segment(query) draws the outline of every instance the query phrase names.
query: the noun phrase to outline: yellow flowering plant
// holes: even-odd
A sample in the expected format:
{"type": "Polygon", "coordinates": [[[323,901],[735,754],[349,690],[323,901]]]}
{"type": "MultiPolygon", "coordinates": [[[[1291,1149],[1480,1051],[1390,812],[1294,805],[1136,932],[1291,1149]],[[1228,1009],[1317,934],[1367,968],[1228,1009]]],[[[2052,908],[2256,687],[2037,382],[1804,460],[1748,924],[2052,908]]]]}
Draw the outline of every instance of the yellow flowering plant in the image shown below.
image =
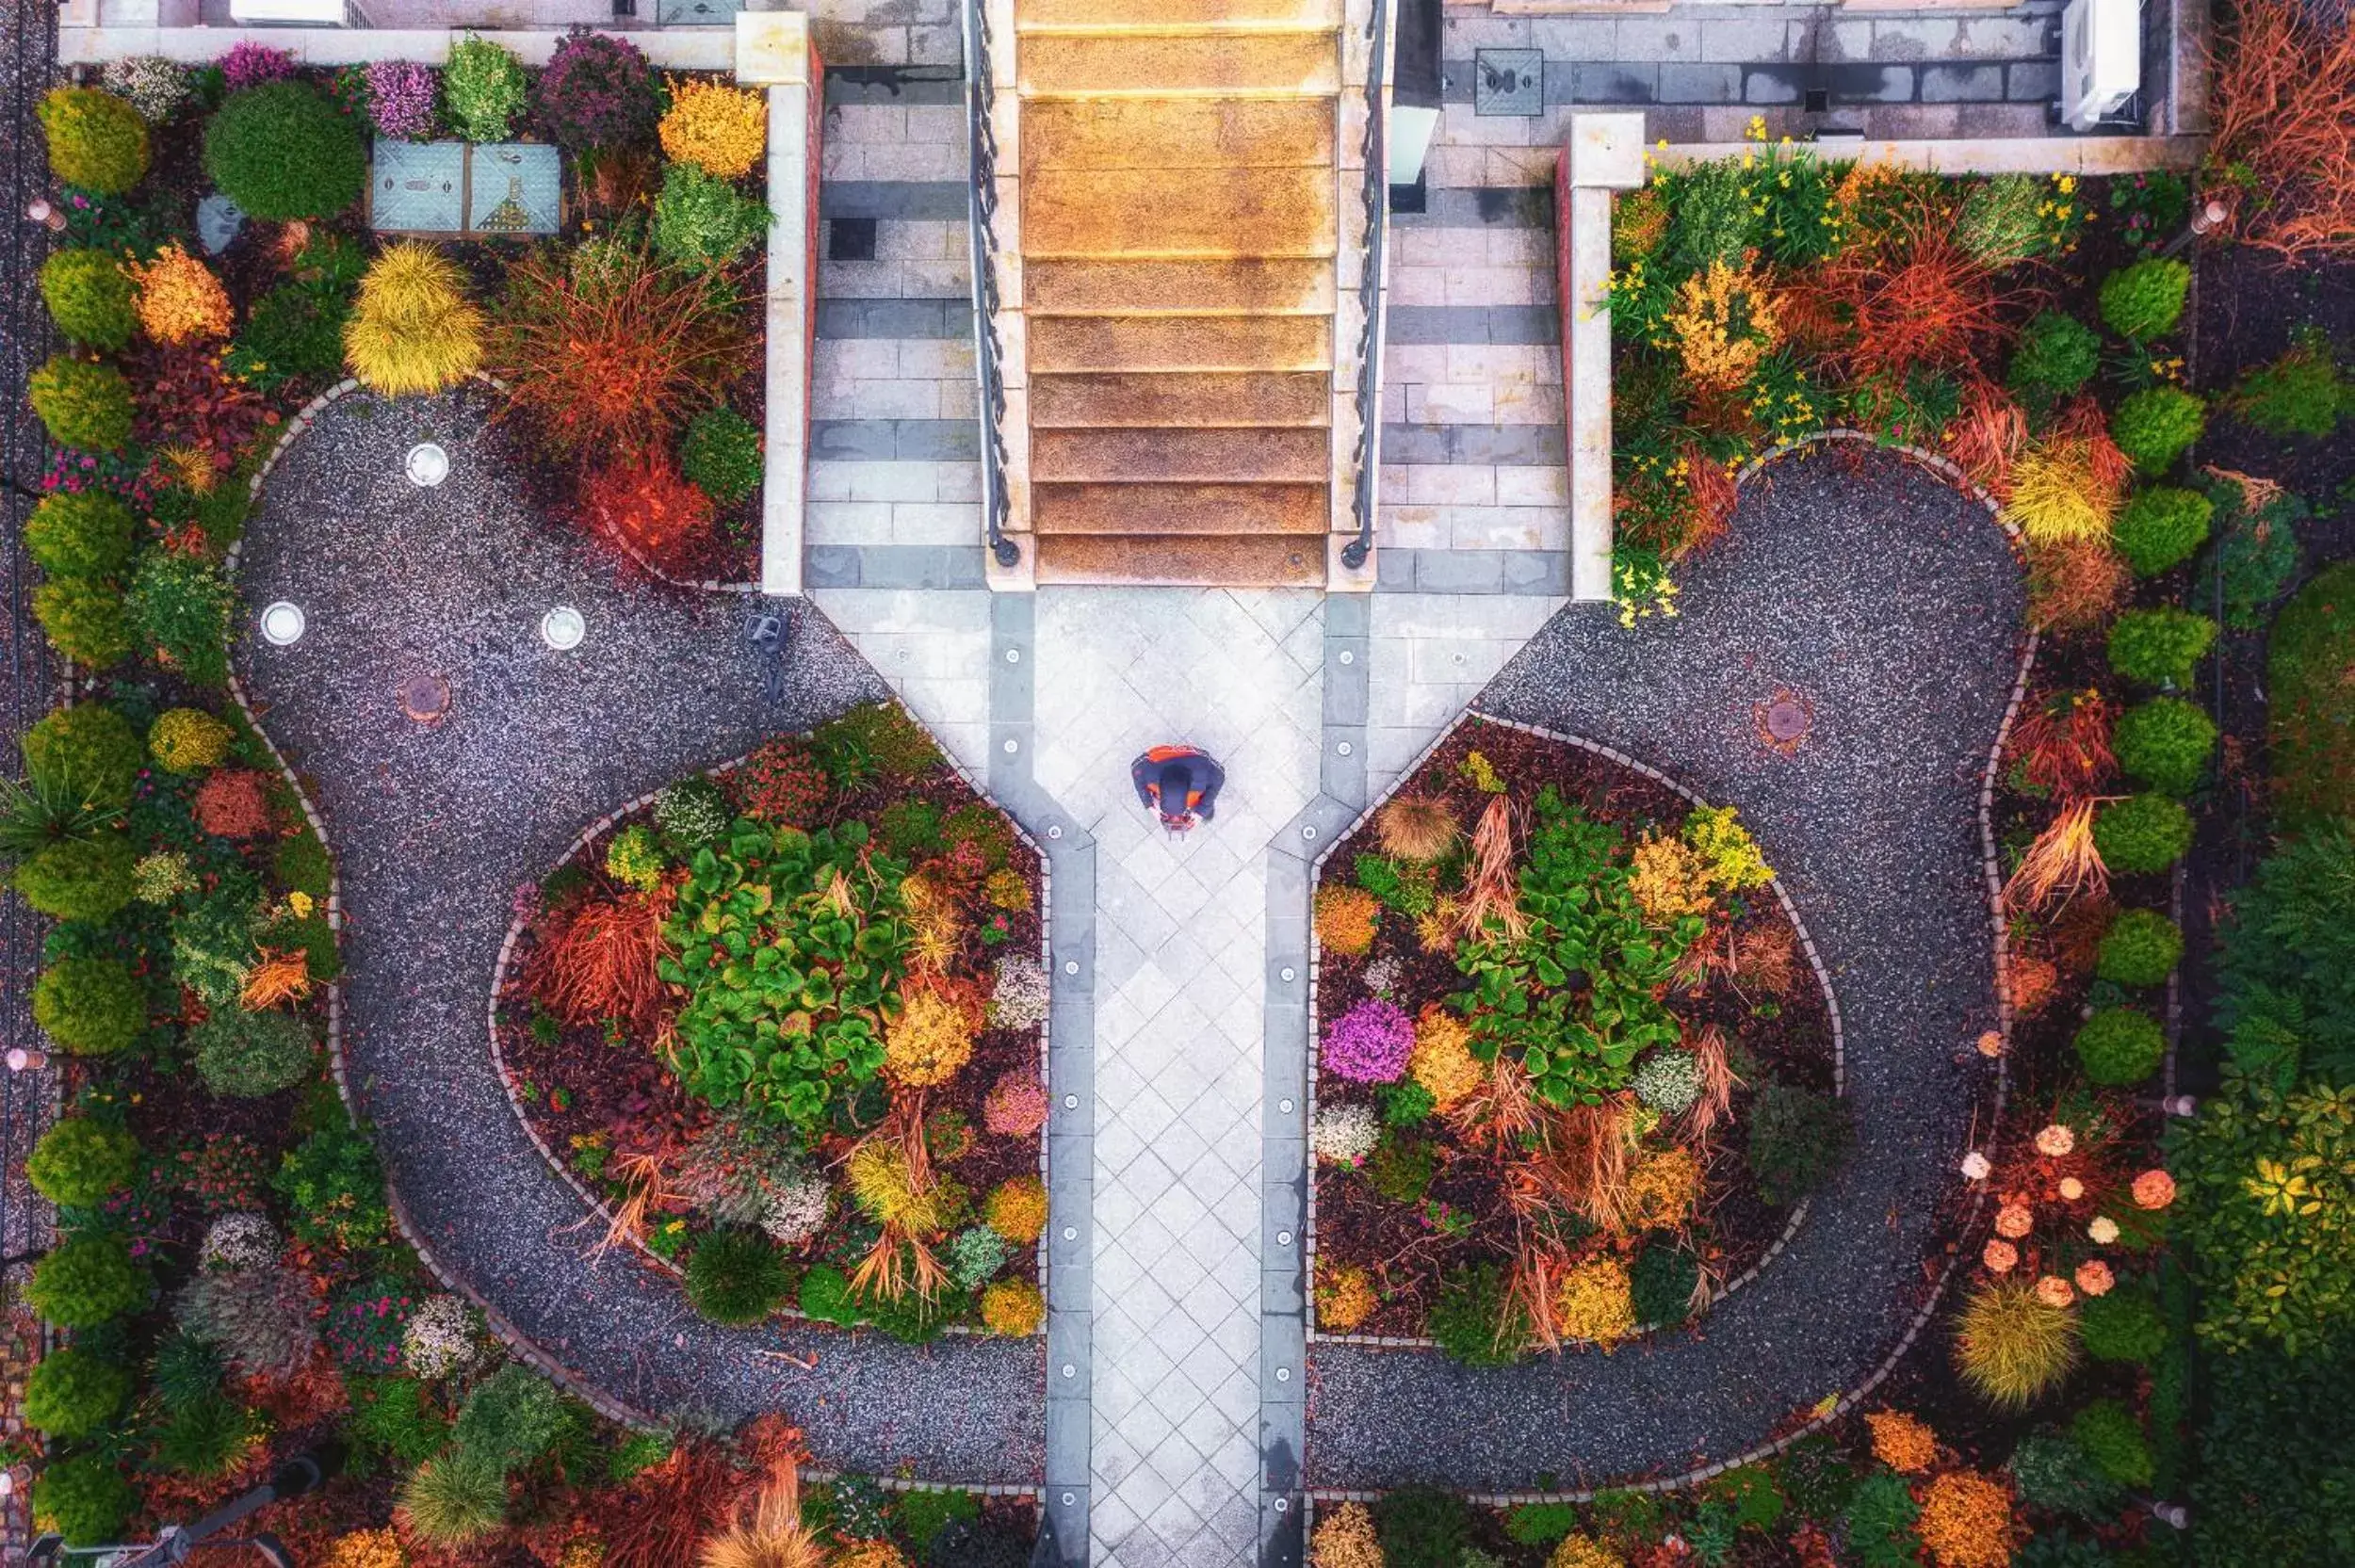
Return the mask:
{"type": "Polygon", "coordinates": [[[764,95],[719,82],[700,79],[674,79],[672,84],[672,107],[659,122],[658,135],[664,154],[674,160],[692,164],[722,179],[738,179],[751,172],[765,150],[768,105],[764,95]]]}

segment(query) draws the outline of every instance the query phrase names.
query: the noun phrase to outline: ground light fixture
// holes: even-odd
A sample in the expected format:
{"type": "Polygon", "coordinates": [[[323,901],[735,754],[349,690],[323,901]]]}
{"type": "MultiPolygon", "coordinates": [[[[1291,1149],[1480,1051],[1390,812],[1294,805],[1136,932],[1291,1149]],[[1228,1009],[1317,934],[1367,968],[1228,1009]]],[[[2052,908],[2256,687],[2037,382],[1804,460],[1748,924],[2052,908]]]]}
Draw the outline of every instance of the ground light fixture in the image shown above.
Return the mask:
{"type": "Polygon", "coordinates": [[[259,625],[262,638],[272,646],[288,647],[298,642],[307,630],[307,618],[300,606],[289,601],[281,600],[272,603],[265,608],[260,618],[259,625]]]}
{"type": "Polygon", "coordinates": [[[420,488],[430,488],[440,485],[449,475],[450,461],[447,452],[440,445],[428,441],[410,447],[404,459],[404,471],[411,483],[420,488]]]}
{"type": "Polygon", "coordinates": [[[568,652],[578,647],[585,638],[586,630],[585,618],[577,607],[560,604],[546,611],[540,623],[540,636],[548,648],[558,652],[568,652]]]}

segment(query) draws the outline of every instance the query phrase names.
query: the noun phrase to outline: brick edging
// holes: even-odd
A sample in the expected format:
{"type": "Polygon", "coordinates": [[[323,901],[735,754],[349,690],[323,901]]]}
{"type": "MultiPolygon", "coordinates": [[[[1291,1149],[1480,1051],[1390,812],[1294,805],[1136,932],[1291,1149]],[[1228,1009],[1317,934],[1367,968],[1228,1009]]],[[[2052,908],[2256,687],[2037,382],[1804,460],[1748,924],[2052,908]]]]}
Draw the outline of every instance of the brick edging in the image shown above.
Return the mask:
{"type": "MultiPolygon", "coordinates": [[[[1618,1486],[1538,1492],[1461,1494],[1469,1502],[1502,1507],[1545,1502],[1589,1503],[1602,1491],[1665,1494],[1706,1481],[1729,1471],[1772,1459],[1857,1409],[1892,1373],[1931,1321],[1955,1279],[1963,1251],[1950,1252],[1898,1342],[1863,1380],[1794,1431],[1725,1460],[1670,1477],[1630,1481],[1618,1486]]],[[[2010,695],[1988,752],[1977,811],[1993,941],[1994,991],[2003,1052],[1996,1061],[1992,1127],[2000,1125],[2010,1088],[2009,1061],[2016,1018],[2003,978],[2009,946],[2003,909],[2001,862],[1993,827],[1993,797],[2003,752],[2022,702],[2040,639],[2032,629],[2024,634],[2010,695]]],[[[1815,445],[1852,440],[1899,453],[1925,466],[1981,505],[2006,538],[2016,560],[2025,564],[2023,541],[1992,496],[1946,457],[1915,446],[1884,442],[1863,431],[1834,428],[1781,444],[1744,467],[1735,483],[1745,482],[1773,461],[1815,445]]],[[[1303,1528],[1311,1528],[1318,1501],[1374,1501],[1384,1494],[1375,1490],[1310,1488],[1303,1528]]],[[[1988,1202],[1983,1185],[1971,1184],[1961,1229],[1966,1236],[1976,1228],[1988,1202]]],[[[1436,741],[1401,777],[1410,777],[1438,747],[1436,741]]],[[[1309,1083],[1313,1109],[1315,1040],[1312,1034],[1309,1083]]],[[[1307,1294],[1311,1316],[1314,1304],[1312,1285],[1307,1294]]],[[[1313,1170],[1309,1185],[1313,1213],[1313,1170]]]]}

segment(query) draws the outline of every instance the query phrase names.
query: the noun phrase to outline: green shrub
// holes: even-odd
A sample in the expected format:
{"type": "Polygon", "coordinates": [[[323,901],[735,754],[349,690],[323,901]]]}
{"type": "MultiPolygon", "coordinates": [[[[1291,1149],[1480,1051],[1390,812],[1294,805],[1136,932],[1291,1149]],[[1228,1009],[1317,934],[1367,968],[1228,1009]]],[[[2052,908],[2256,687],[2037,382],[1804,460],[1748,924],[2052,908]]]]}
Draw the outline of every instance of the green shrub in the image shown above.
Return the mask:
{"type": "Polygon", "coordinates": [[[1920,1511],[1905,1478],[1888,1470],[1876,1470],[1858,1484],[1848,1503],[1845,1518],[1849,1547],[1860,1568],[1916,1568],[1922,1560],[1912,1529],[1920,1511]]]}
{"type": "Polygon", "coordinates": [[[2194,829],[2188,811],[2177,800],[2148,792],[2107,802],[2099,809],[2094,825],[2094,842],[2103,863],[2111,871],[2126,874],[2154,873],[2167,870],[2190,849],[2194,829]]]}
{"type": "Polygon", "coordinates": [[[930,1554],[937,1538],[952,1524],[975,1522],[981,1515],[980,1500],[974,1494],[959,1489],[922,1488],[899,1494],[891,1506],[901,1535],[920,1552],[930,1554]]]}
{"type": "Polygon", "coordinates": [[[107,582],[79,578],[55,578],[34,589],[33,608],[35,618],[57,653],[93,670],[106,670],[129,656],[135,647],[129,614],[122,592],[107,582]]]}
{"type": "Polygon", "coordinates": [[[149,752],[157,766],[171,773],[186,774],[202,773],[219,766],[226,757],[236,738],[231,727],[201,709],[181,707],[165,710],[150,727],[148,740],[149,752]]]}
{"type": "Polygon", "coordinates": [[[60,354],[50,357],[27,380],[27,397],[56,445],[95,452],[115,452],[128,445],[133,432],[133,401],[129,384],[113,365],[60,354]]]}
{"type": "Polygon", "coordinates": [[[804,1273],[800,1284],[796,1304],[804,1315],[813,1320],[847,1327],[854,1326],[860,1319],[860,1314],[851,1293],[848,1279],[839,1269],[820,1263],[812,1267],[804,1273]]]}
{"type": "Polygon", "coordinates": [[[942,817],[937,806],[918,797],[905,796],[887,803],[877,816],[877,830],[886,849],[894,855],[910,860],[927,859],[938,853],[942,846],[942,817]]]}
{"type": "Polygon", "coordinates": [[[265,393],[273,391],[295,380],[321,380],[337,376],[344,364],[344,329],[350,313],[350,296],[340,290],[300,282],[280,284],[256,300],[223,361],[228,370],[265,393]]]}
{"type": "Polygon", "coordinates": [[[121,1541],[122,1528],[138,1503],[138,1495],[111,1461],[94,1454],[52,1461],[33,1484],[31,1502],[35,1522],[62,1535],[67,1545],[98,1545],[121,1541]]]}
{"type": "Polygon", "coordinates": [[[2238,1070],[2285,1091],[2308,1071],[2344,1080],[2355,1074],[2355,922],[2347,917],[2355,883],[2355,832],[2342,819],[2327,819],[2284,840],[2263,861],[2234,899],[2232,917],[2221,929],[2217,1021],[2226,1033],[2228,1052],[2238,1070]]]}
{"type": "Polygon", "coordinates": [[[307,84],[282,79],[232,93],[205,123],[203,166],[215,184],[251,218],[277,221],[333,218],[360,200],[365,180],[366,156],[357,123],[307,84]]]}
{"type": "Polygon", "coordinates": [[[2216,622],[2204,616],[2168,606],[2124,611],[2113,624],[2107,641],[2107,658],[2112,670],[2124,678],[2152,687],[2189,687],[2199,660],[2211,649],[2217,634],[2216,622]]]}
{"type": "Polygon", "coordinates": [[[67,780],[106,805],[128,806],[147,755],[138,732],[119,711],[104,703],[86,703],[54,710],[27,731],[23,741],[27,770],[38,776],[67,780]]]}
{"type": "Polygon", "coordinates": [[[2149,1365],[2162,1353],[2168,1343],[2168,1327],[2157,1302],[2146,1289],[2120,1286],[2103,1296],[2084,1299],[2079,1307],[2080,1340],[2087,1355],[2098,1361],[2149,1365]]]}
{"type": "Polygon", "coordinates": [[[767,206],[741,194],[728,182],[689,162],[670,164],[655,204],[653,234],[658,251],[695,271],[707,271],[730,263],[765,235],[771,219],[767,206]]]}
{"type": "Polygon", "coordinates": [[[457,1417],[452,1433],[458,1448],[509,1472],[528,1465],[548,1451],[560,1433],[565,1414],[563,1397],[543,1375],[520,1363],[511,1362],[472,1389],[457,1417]]]}
{"type": "Polygon", "coordinates": [[[501,44],[470,35],[451,44],[442,74],[442,104],[445,116],[459,136],[474,143],[506,141],[526,101],[527,80],[520,60],[501,44]]]}
{"type": "Polygon", "coordinates": [[[258,1431],[254,1415],[238,1402],[218,1392],[169,1410],[156,1431],[152,1463],[169,1473],[203,1479],[223,1476],[247,1454],[258,1431]]]}
{"type": "Polygon", "coordinates": [[[1698,1261],[1670,1237],[1650,1240],[1638,1254],[1630,1272],[1635,1317],[1639,1323],[1660,1325],[1681,1323],[1694,1313],[1694,1294],[1699,1280],[1698,1261]]]}
{"type": "Polygon", "coordinates": [[[392,1225],[382,1170],[370,1140],[346,1121],[337,1117],[287,1153],[271,1185],[290,1209],[288,1229],[297,1240],[351,1250],[378,1244],[391,1233],[392,1225]]]}
{"type": "Polygon", "coordinates": [[[147,124],[128,102],[108,92],[88,88],[57,87],[44,95],[37,111],[46,136],[50,169],[60,182],[100,195],[118,195],[131,189],[143,177],[149,165],[150,152],[147,124]]]}
{"type": "Polygon", "coordinates": [[[2205,403],[2197,394],[2172,385],[2157,385],[2131,393],[2121,399],[2113,414],[2110,428],[2113,442],[2133,465],[2145,475],[2164,474],[2202,433],[2205,423],[2205,403]]]}
{"type": "Polygon", "coordinates": [[[2191,1561],[2201,1568],[2284,1568],[2291,1564],[2355,1563],[2355,1517],[2347,1508],[2348,1488],[2355,1485],[2355,1402],[2347,1393],[2355,1383],[2355,1346],[2341,1338],[2298,1356],[2269,1346],[2210,1358],[2203,1367],[2207,1386],[2199,1463],[2190,1476],[2191,1561]]]}
{"type": "Polygon", "coordinates": [[[1579,1528],[1581,1522],[1579,1511],[1572,1503],[1522,1503],[1512,1508],[1505,1518],[1505,1533],[1511,1541],[1523,1545],[1544,1545],[1558,1541],[1579,1528]]]}
{"type": "Polygon", "coordinates": [[[2103,1086],[2130,1086],[2141,1083],[2158,1068],[2167,1048],[2164,1033],[2157,1023],[2145,1014],[2130,1008],[2115,1007],[2099,1010],[2079,1029],[2074,1040],[2075,1051],[2090,1081],[2103,1086]]]}
{"type": "Polygon", "coordinates": [[[1384,1133],[1365,1166],[1366,1179],[1374,1191],[1394,1204],[1412,1205],[1420,1203],[1437,1172],[1437,1159],[1431,1144],[1425,1140],[1405,1137],[1393,1130],[1384,1133]]]}
{"type": "Polygon", "coordinates": [[[2222,407],[2236,419],[2276,438],[2327,436],[2331,434],[2348,396],[2326,336],[2309,331],[2281,357],[2267,365],[2246,371],[2222,400],[2222,407]]]}
{"type": "Polygon", "coordinates": [[[125,600],[134,630],[163,656],[163,661],[194,684],[218,687],[227,684],[226,635],[234,594],[216,568],[201,558],[161,549],[149,550],[139,563],[125,600]]]}
{"type": "Polygon", "coordinates": [[[69,1237],[37,1264],[25,1298],[44,1320],[63,1328],[95,1328],[143,1306],[149,1300],[152,1283],[146,1269],[132,1259],[127,1238],[116,1232],[86,1232],[69,1237]]]}
{"type": "Polygon", "coordinates": [[[878,1298],[864,1305],[865,1319],[882,1332],[901,1342],[913,1345],[928,1344],[938,1338],[951,1323],[971,1315],[972,1298],[961,1290],[951,1288],[940,1290],[930,1302],[911,1289],[895,1301],[878,1298]]]}
{"type": "Polygon", "coordinates": [[[399,1503],[413,1531],[430,1544],[447,1547],[466,1545],[498,1530],[504,1525],[508,1490],[506,1475],[496,1466],[460,1445],[416,1466],[400,1487],[399,1503]]]}
{"type": "Polygon", "coordinates": [[[2191,602],[2205,605],[2221,602],[2223,624],[2236,632],[2263,629],[2273,608],[2291,586],[2300,562],[2298,528],[2312,518],[2311,509],[2298,496],[2284,492],[2252,512],[2245,508],[2238,486],[2219,485],[2210,491],[2219,505],[2215,544],[2197,573],[2191,602]]]}
{"type": "Polygon", "coordinates": [[[2188,265],[2177,260],[2155,258],[2136,263],[2110,274],[2100,286],[2099,304],[2103,322],[2121,337],[2143,344],[2174,331],[2184,307],[2191,275],[2188,265]]]}
{"type": "Polygon", "coordinates": [[[2151,486],[2133,494],[2113,524],[2113,543],[2135,573],[2147,576],[2162,573],[2190,558],[2208,537],[2215,506],[2200,492],[2167,486],[2151,486]]]}
{"type": "Polygon", "coordinates": [[[352,1409],[346,1430],[365,1444],[406,1468],[414,1467],[442,1448],[448,1438],[450,1421],[427,1406],[425,1383],[414,1377],[347,1374],[344,1381],[352,1409]]]}
{"type": "Polygon", "coordinates": [[[2354,1324],[2355,1196],[2344,1174],[2355,1166],[2355,1120],[2348,1091],[2323,1079],[2283,1094],[2260,1080],[2228,1080],[2221,1091],[2201,1100],[2197,1118],[2169,1126],[2168,1164],[2181,1193],[2171,1210],[2180,1256],[2199,1291],[2199,1334],[2229,1359],[2260,1346],[2276,1346],[2290,1355],[2321,1355],[2347,1342],[2354,1324]]]}
{"type": "Polygon", "coordinates": [[[23,1414],[27,1425],[53,1438],[72,1439],[90,1437],[105,1429],[131,1394],[135,1379],[129,1370],[93,1350],[68,1346],[51,1350],[35,1366],[26,1380],[23,1414]]]}
{"type": "Polygon", "coordinates": [[[2148,1488],[2153,1476],[2151,1451],[2139,1419],[2123,1405],[2114,1399],[2099,1399],[2082,1408],[2071,1422],[2071,1434],[2103,1476],[2118,1484],[2136,1489],[2148,1488]]]}
{"type": "Polygon", "coordinates": [[[35,1189],[60,1206],[92,1208],[112,1193],[131,1186],[140,1172],[140,1146],[129,1130],[77,1115],[59,1119],[39,1140],[27,1160],[25,1174],[35,1189]]]}
{"type": "Polygon", "coordinates": [[[231,1098],[259,1098],[300,1082],[316,1063],[317,1043],[311,1025],[300,1015],[279,1011],[249,1012],[231,1007],[217,1010],[188,1033],[198,1072],[211,1093],[231,1098]]]}
{"type": "Polygon", "coordinates": [[[2047,405],[2076,391],[2098,371],[2101,348],[2099,335],[2076,318],[2060,311],[2045,310],[2033,316],[2022,330],[2007,374],[2011,388],[2033,401],[2047,405]]]}
{"type": "Polygon", "coordinates": [[[876,703],[860,705],[817,728],[810,738],[814,752],[828,776],[844,788],[855,787],[877,776],[900,782],[913,781],[939,760],[938,749],[922,726],[895,703],[876,703]]]}
{"type": "Polygon", "coordinates": [[[714,1232],[696,1246],[686,1266],[686,1292],[690,1305],[706,1319],[730,1326],[750,1326],[766,1320],[788,1300],[794,1282],[784,1255],[764,1235],[755,1230],[738,1228],[714,1232]]]}
{"type": "Polygon", "coordinates": [[[2217,729],[2204,711],[2192,703],[2174,697],[2158,697],[2139,704],[2121,715],[2114,729],[2113,749],[2120,765],[2128,775],[2165,794],[2180,796],[2189,793],[2201,780],[2217,742],[2217,729]]]}
{"type": "Polygon", "coordinates": [[[1759,1090],[1752,1103],[1746,1164],[1769,1204],[1789,1204],[1814,1189],[1844,1159],[1853,1133],[1845,1101],[1795,1086],[1769,1081],[1759,1090]]]}
{"type": "Polygon", "coordinates": [[[680,452],[682,473],[720,505],[728,506],[756,493],[764,476],[761,430],[740,414],[723,405],[700,412],[687,427],[680,452]]]}
{"type": "Polygon", "coordinates": [[[104,578],[116,574],[131,558],[136,521],[128,508],[118,498],[100,490],[73,493],[58,493],[43,497],[34,509],[24,526],[24,542],[35,562],[53,576],[104,578]]]}
{"type": "Polygon", "coordinates": [[[1458,1568],[1465,1549],[1471,1544],[1472,1514],[1468,1505],[1455,1495],[1426,1486],[1410,1486],[1387,1494],[1373,1505],[1374,1521],[1386,1568],[1458,1568]]]}
{"type": "Polygon", "coordinates": [[[90,841],[65,841],[53,844],[22,861],[12,877],[12,885],[35,911],[59,920],[97,922],[106,920],[128,906],[137,895],[134,878],[135,854],[128,841],[116,835],[90,841]]]}
{"type": "Polygon", "coordinates": [[[128,346],[137,325],[134,283],[116,256],[92,249],[70,248],[54,251],[42,265],[40,281],[43,299],[61,334],[73,342],[92,349],[113,351],[128,346]]]}
{"type": "Polygon", "coordinates": [[[2097,1466],[2083,1446],[2068,1435],[2039,1431],[2023,1437],[2014,1451],[2009,1466],[2021,1499],[2033,1506],[2090,1519],[2101,1518],[2114,1511],[2120,1502],[2119,1488],[2097,1466]]]}
{"type": "Polygon", "coordinates": [[[1444,1354],[1469,1366],[1494,1366],[1514,1364],[1526,1353],[1529,1337],[1528,1322],[1517,1304],[1509,1300],[1501,1271],[1493,1264],[1458,1268],[1444,1275],[1424,1329],[1444,1354]]]}
{"type": "Polygon", "coordinates": [[[2267,653],[2268,734],[2276,811],[2292,827],[2318,822],[2333,816],[2355,816],[2355,685],[2347,675],[2355,666],[2355,560],[2324,569],[2284,606],[2276,620],[2267,653]]]}
{"type": "Polygon", "coordinates": [[[2169,917],[2153,910],[2133,909],[2119,913],[2100,943],[2096,973],[2102,978],[2122,986],[2144,988],[2164,984],[2183,956],[2184,943],[2180,929],[2169,917]]]}
{"type": "Polygon", "coordinates": [[[34,989],[33,1009],[36,1021],[61,1048],[77,1055],[107,1055],[134,1044],[147,1026],[148,1010],[145,987],[125,962],[104,957],[66,957],[43,970],[34,989]]]}

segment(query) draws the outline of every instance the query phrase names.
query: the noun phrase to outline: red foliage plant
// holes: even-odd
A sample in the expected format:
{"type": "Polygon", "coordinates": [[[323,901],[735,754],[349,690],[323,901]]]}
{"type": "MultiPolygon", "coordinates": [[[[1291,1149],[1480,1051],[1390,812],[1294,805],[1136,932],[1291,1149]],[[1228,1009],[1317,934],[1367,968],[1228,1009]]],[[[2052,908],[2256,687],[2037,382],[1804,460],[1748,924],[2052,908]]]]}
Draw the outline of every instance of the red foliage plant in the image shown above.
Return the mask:
{"type": "Polygon", "coordinates": [[[581,514],[587,525],[614,538],[640,559],[658,567],[674,566],[709,534],[713,505],[701,489],[684,477],[666,455],[652,455],[636,461],[616,464],[595,471],[582,486],[581,514]]]}
{"type": "Polygon", "coordinates": [[[229,768],[215,772],[199,787],[192,804],[197,824],[209,834],[235,840],[253,840],[274,832],[275,825],[269,806],[267,776],[254,769],[229,768]]]}
{"type": "Polygon", "coordinates": [[[135,433],[141,444],[150,447],[188,446],[212,454],[217,468],[225,472],[262,428],[279,423],[279,416],[254,390],[227,373],[218,348],[196,345],[175,348],[151,348],[137,357],[128,376],[135,396],[135,433]]]}
{"type": "Polygon", "coordinates": [[[2051,694],[2028,706],[2011,734],[2011,752],[2025,782],[2067,802],[2091,797],[2112,776],[2116,765],[2110,743],[2112,719],[2106,703],[2099,690],[2089,688],[2051,694]]]}
{"type": "Polygon", "coordinates": [[[578,905],[540,949],[531,973],[535,993],[551,1012],[569,1023],[586,1024],[610,1017],[640,1025],[651,1024],[660,1013],[665,995],[657,966],[664,952],[660,927],[674,894],[667,888],[653,894],[632,892],[609,898],[592,898],[578,905]]]}
{"type": "Polygon", "coordinates": [[[2341,15],[2292,0],[2239,0],[2209,60],[2210,169],[2230,171],[2230,183],[2248,191],[2240,204],[2239,238],[2287,264],[2343,256],[2355,250],[2355,32],[2341,15]]]}
{"type": "Polygon", "coordinates": [[[512,265],[491,341],[494,368],[512,387],[509,408],[525,413],[548,449],[557,456],[598,461],[630,461],[667,448],[680,423],[696,409],[711,405],[746,365],[749,343],[739,302],[722,283],[660,262],[643,248],[609,241],[592,243],[570,256],[554,250],[538,251],[512,265]]]}
{"type": "Polygon", "coordinates": [[[2107,416],[2093,396],[2080,396],[2061,410],[2055,422],[2054,439],[2082,443],[2084,466],[2097,487],[2115,496],[2121,496],[2134,478],[2134,466],[2110,438],[2107,416]]]}
{"type": "Polygon", "coordinates": [[[746,814],[769,821],[812,828],[831,793],[831,780],[804,745],[788,737],[770,741],[754,753],[734,775],[746,814]]]}
{"type": "Polygon", "coordinates": [[[2003,335],[2007,297],[1995,272],[1965,251],[1956,239],[1950,217],[1922,199],[1889,202],[1876,217],[1880,229],[1824,263],[1814,273],[1839,316],[1849,324],[1852,341],[1845,357],[1858,379],[1882,374],[1898,378],[1914,365],[1948,368],[1972,364],[2003,335]]]}
{"type": "Polygon", "coordinates": [[[2129,568],[2104,542],[2081,541],[2030,549],[2027,607],[2031,622],[2042,630],[2066,633],[2083,631],[2104,624],[2122,600],[2129,586],[2129,568]]]}
{"type": "Polygon", "coordinates": [[[1950,458],[1975,482],[1991,490],[2002,490],[2013,461],[2027,442],[2028,427],[2023,410],[2004,387],[1983,377],[1972,376],[1963,384],[1959,417],[1949,427],[1944,438],[1950,458]]]}

